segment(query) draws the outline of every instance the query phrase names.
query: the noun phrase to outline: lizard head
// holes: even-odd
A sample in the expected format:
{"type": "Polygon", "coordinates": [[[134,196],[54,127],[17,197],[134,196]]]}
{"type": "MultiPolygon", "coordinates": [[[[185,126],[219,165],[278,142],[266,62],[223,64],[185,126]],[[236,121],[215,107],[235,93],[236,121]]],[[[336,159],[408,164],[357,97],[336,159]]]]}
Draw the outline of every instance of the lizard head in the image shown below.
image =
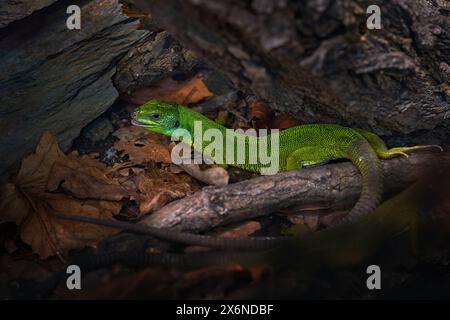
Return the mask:
{"type": "Polygon", "coordinates": [[[131,122],[133,125],[142,127],[150,131],[161,133],[170,136],[174,131],[180,127],[179,110],[179,106],[177,103],[165,102],[158,100],[150,100],[136,109],[133,113],[131,122]]]}

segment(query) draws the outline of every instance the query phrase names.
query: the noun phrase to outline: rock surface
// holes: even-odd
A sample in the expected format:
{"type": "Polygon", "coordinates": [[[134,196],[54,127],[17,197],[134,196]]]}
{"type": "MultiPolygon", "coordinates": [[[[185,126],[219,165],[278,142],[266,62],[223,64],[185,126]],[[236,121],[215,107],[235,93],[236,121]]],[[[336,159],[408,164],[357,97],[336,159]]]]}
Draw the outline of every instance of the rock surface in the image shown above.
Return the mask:
{"type": "Polygon", "coordinates": [[[129,50],[147,35],[148,31],[136,30],[139,22],[122,14],[120,5],[117,0],[95,0],[81,2],[81,30],[67,30],[66,25],[66,9],[68,4],[64,1],[60,1],[0,30],[0,55],[2,59],[0,67],[0,151],[0,176],[5,176],[18,166],[23,156],[33,150],[42,133],[48,131],[57,135],[63,148],[67,149],[83,127],[104,112],[117,98],[118,94],[111,81],[117,63],[129,50]]]}
{"type": "Polygon", "coordinates": [[[225,73],[239,89],[267,100],[274,108],[288,112],[306,122],[334,122],[357,126],[384,134],[395,132],[408,133],[420,130],[430,130],[440,126],[448,128],[450,123],[450,22],[449,17],[450,7],[446,1],[398,0],[387,1],[375,0],[366,1],[346,0],[307,0],[303,1],[283,0],[128,0],[151,13],[161,27],[165,28],[184,45],[225,73]],[[379,5],[381,12],[381,30],[367,30],[366,23],[369,16],[366,12],[369,5],[379,5]]]}
{"type": "Polygon", "coordinates": [[[0,3],[0,28],[2,28],[14,21],[19,20],[29,15],[33,12],[40,9],[50,5],[58,0],[2,0],[0,3]]]}
{"type": "Polygon", "coordinates": [[[165,31],[157,30],[152,30],[144,42],[131,49],[123,59],[117,64],[117,72],[113,78],[115,86],[121,94],[128,95],[137,89],[150,86],[167,77],[187,76],[195,74],[195,69],[202,64],[195,55],[190,51],[181,47],[179,43],[165,31]]]}

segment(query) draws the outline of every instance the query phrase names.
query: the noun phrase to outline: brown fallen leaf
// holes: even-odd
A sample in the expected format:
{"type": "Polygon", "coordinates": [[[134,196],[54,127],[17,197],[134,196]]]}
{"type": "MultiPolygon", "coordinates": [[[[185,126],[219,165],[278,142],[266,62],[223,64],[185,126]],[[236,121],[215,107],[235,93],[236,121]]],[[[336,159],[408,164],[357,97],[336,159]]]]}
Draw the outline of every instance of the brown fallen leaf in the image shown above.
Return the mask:
{"type": "Polygon", "coordinates": [[[134,164],[142,164],[150,161],[167,163],[171,163],[170,149],[168,144],[163,140],[164,136],[146,130],[135,126],[127,126],[119,129],[112,134],[119,139],[114,145],[115,149],[122,151],[126,154],[128,154],[130,162],[134,164]]]}
{"type": "MultiPolygon", "coordinates": [[[[257,231],[261,229],[261,224],[256,221],[247,221],[241,223],[235,224],[230,226],[222,227],[216,229],[211,232],[211,235],[215,236],[228,237],[244,237],[248,236],[257,231]]],[[[185,252],[187,253],[207,251],[212,250],[209,248],[194,245],[186,247],[185,252]]]]}
{"type": "MultiPolygon", "coordinates": [[[[0,222],[7,221],[14,221],[19,225],[20,235],[23,240],[32,246],[32,250],[43,258],[56,254],[60,255],[71,249],[94,245],[105,237],[115,234],[118,230],[97,226],[87,226],[86,224],[60,220],[54,216],[53,212],[91,216],[106,219],[112,219],[112,215],[118,213],[122,205],[118,202],[98,200],[80,200],[63,193],[53,193],[48,190],[48,182],[51,181],[52,189],[56,190],[60,180],[51,176],[56,163],[64,164],[73,170],[78,166],[84,168],[84,174],[92,173],[99,169],[102,165],[95,165],[95,160],[88,157],[81,157],[76,154],[66,156],[59,148],[57,138],[46,132],[42,137],[34,153],[24,159],[18,174],[12,182],[1,187],[2,192],[0,202],[0,222]],[[79,157],[81,164],[75,164],[77,157],[79,157]]],[[[71,177],[66,175],[67,186],[72,186],[74,182],[69,181],[71,177]]]]}
{"type": "Polygon", "coordinates": [[[45,133],[37,146],[35,153],[23,159],[21,167],[17,175],[12,182],[4,185],[0,189],[0,222],[13,221],[19,224],[28,214],[31,208],[29,199],[36,195],[41,194],[46,188],[49,175],[53,164],[59,159],[64,157],[64,153],[58,147],[57,139],[49,133],[45,133]]]}
{"type": "Polygon", "coordinates": [[[250,115],[251,119],[256,121],[257,123],[257,127],[260,128],[269,128],[272,120],[273,114],[272,110],[263,102],[259,101],[258,101],[251,103],[249,108],[250,110],[250,115]]]}
{"type": "Polygon", "coordinates": [[[0,223],[7,222],[15,222],[16,224],[20,224],[30,210],[30,206],[27,200],[14,183],[8,183],[0,186],[0,223]]]}
{"type": "Polygon", "coordinates": [[[133,177],[134,182],[139,192],[137,196],[140,203],[139,207],[141,214],[145,214],[151,212],[160,208],[169,202],[183,197],[190,193],[194,192],[200,189],[197,183],[189,176],[185,174],[176,174],[161,170],[152,170],[148,171],[142,171],[133,177]]]}
{"type": "Polygon", "coordinates": [[[296,126],[301,124],[302,123],[293,117],[285,113],[281,113],[272,119],[272,121],[270,125],[271,128],[276,129],[282,130],[296,126]]]}
{"type": "Polygon", "coordinates": [[[129,196],[131,191],[120,185],[118,181],[106,177],[104,173],[99,169],[91,168],[87,167],[83,169],[74,169],[64,163],[65,162],[58,161],[53,166],[47,186],[49,191],[53,191],[57,190],[59,186],[68,193],[79,199],[93,199],[118,201],[129,196]],[[91,174],[86,173],[86,171],[91,171],[91,174]]]}
{"type": "Polygon", "coordinates": [[[34,252],[38,253],[41,258],[45,258],[57,254],[63,254],[72,249],[87,247],[88,246],[95,247],[98,242],[119,232],[117,229],[108,228],[96,225],[81,223],[60,219],[51,214],[54,212],[69,215],[79,215],[105,219],[109,219],[121,210],[121,204],[117,202],[94,200],[81,201],[69,198],[64,194],[52,194],[48,193],[47,198],[41,200],[36,204],[34,212],[24,221],[20,227],[20,234],[23,241],[31,245],[34,252]]]}
{"type": "Polygon", "coordinates": [[[159,82],[156,86],[139,89],[133,92],[129,100],[133,103],[138,105],[143,104],[149,100],[154,99],[159,99],[165,101],[175,102],[186,105],[192,103],[196,103],[205,98],[213,95],[204,83],[201,75],[199,74],[187,80],[179,82],[169,78],[167,78],[159,82]]]}
{"type": "Polygon", "coordinates": [[[214,235],[226,237],[241,237],[248,236],[257,231],[261,229],[261,225],[259,222],[255,221],[248,221],[241,223],[225,228],[221,228],[215,232],[214,231],[214,235]]]}

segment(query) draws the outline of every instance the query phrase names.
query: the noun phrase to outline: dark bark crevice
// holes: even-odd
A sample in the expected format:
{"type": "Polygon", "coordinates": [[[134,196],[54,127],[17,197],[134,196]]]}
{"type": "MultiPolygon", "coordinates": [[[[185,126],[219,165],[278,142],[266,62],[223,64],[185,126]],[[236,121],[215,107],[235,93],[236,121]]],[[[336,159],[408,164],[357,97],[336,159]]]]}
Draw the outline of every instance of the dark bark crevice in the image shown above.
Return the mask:
{"type": "Polygon", "coordinates": [[[161,1],[129,0],[151,13],[158,23],[191,49],[227,75],[240,90],[267,100],[276,109],[289,112],[305,122],[336,122],[360,127],[384,134],[396,132],[408,133],[423,129],[429,130],[439,126],[448,127],[450,119],[448,69],[450,50],[450,24],[448,20],[448,13],[441,2],[396,0],[390,1],[358,1],[350,0],[328,1],[309,0],[300,2],[271,0],[257,1],[175,0],[161,1]],[[366,30],[366,8],[373,4],[380,5],[382,30],[366,30]]]}

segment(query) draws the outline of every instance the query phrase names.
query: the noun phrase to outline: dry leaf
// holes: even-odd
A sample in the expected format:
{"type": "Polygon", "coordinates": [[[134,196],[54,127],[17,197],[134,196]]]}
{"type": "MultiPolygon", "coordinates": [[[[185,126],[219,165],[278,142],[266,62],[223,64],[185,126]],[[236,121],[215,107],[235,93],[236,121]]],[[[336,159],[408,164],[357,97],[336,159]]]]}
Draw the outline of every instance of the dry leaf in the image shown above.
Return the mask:
{"type": "Polygon", "coordinates": [[[271,124],[271,128],[276,129],[282,130],[296,126],[301,124],[301,122],[289,115],[284,113],[277,115],[272,121],[271,124]]]}
{"type": "Polygon", "coordinates": [[[250,106],[250,115],[252,119],[257,121],[257,126],[260,128],[269,128],[272,118],[273,113],[271,109],[264,103],[260,101],[256,101],[258,102],[253,102],[250,106]]]}
{"type": "MultiPolygon", "coordinates": [[[[248,221],[236,224],[230,226],[217,228],[210,233],[214,236],[229,237],[245,237],[261,229],[261,224],[256,221],[248,221]]],[[[188,246],[185,250],[186,253],[198,252],[209,251],[212,249],[205,247],[193,245],[192,246],[188,246]]]]}
{"type": "Polygon", "coordinates": [[[51,134],[45,133],[37,146],[35,153],[23,159],[21,167],[18,174],[12,182],[1,186],[0,211],[0,222],[9,221],[13,221],[20,224],[32,208],[29,199],[41,194],[46,191],[47,182],[52,166],[56,161],[65,156],[58,146],[57,139],[51,134]]]}
{"type": "Polygon", "coordinates": [[[288,114],[282,113],[274,117],[273,112],[266,104],[260,101],[256,101],[258,102],[253,102],[250,106],[250,115],[253,120],[256,120],[258,128],[269,128],[282,130],[296,126],[302,123],[296,119],[288,114]]]}
{"type": "MultiPolygon", "coordinates": [[[[86,246],[94,246],[101,240],[118,232],[114,229],[59,219],[52,213],[61,213],[69,215],[81,215],[107,219],[120,212],[122,205],[120,201],[126,198],[136,200],[142,214],[161,208],[167,203],[199,189],[198,184],[187,174],[176,174],[157,169],[150,171],[134,167],[134,162],[108,167],[90,155],[80,156],[76,151],[66,156],[59,148],[56,138],[49,134],[44,134],[34,153],[24,159],[17,178],[11,183],[1,186],[0,211],[0,221],[13,221],[19,224],[21,239],[32,246],[33,252],[38,253],[43,258],[57,254],[63,254],[69,250],[86,246]]],[[[148,147],[155,146],[150,153],[143,151],[134,153],[128,149],[132,161],[164,160],[170,161],[169,146],[161,143],[162,136],[134,127],[119,129],[115,134],[124,145],[131,145],[135,148],[143,149],[134,145],[138,141],[148,147]]]]}
{"type": "Polygon", "coordinates": [[[129,162],[115,166],[115,171],[119,177],[118,181],[122,188],[132,195],[133,199],[136,199],[141,214],[146,214],[160,208],[169,202],[183,197],[188,193],[192,192],[199,189],[198,184],[188,176],[183,174],[177,174],[156,169],[151,171],[146,171],[142,168],[133,167],[136,165],[140,165],[150,161],[167,163],[171,163],[170,152],[172,146],[165,141],[165,137],[159,134],[151,132],[135,126],[129,126],[117,130],[113,135],[120,139],[115,145],[116,149],[123,150],[129,157],[129,162]]]}
{"type": "MultiPolygon", "coordinates": [[[[111,219],[113,214],[119,213],[121,207],[121,203],[98,200],[90,200],[84,201],[76,199],[62,193],[52,193],[47,189],[48,181],[55,191],[60,180],[52,175],[55,163],[64,164],[73,170],[83,168],[86,175],[102,168],[102,164],[96,164],[96,160],[88,157],[79,157],[76,153],[66,156],[59,148],[57,138],[46,132],[42,137],[34,153],[24,159],[18,174],[12,183],[2,186],[2,197],[0,201],[0,221],[14,221],[19,224],[21,237],[24,241],[32,246],[33,252],[37,253],[43,258],[53,255],[63,253],[70,249],[93,245],[104,238],[119,231],[99,226],[89,226],[83,223],[61,220],[54,217],[52,212],[92,216],[105,219],[111,219]],[[78,156],[80,163],[75,162],[78,156]]],[[[73,177],[65,176],[65,183],[69,186],[74,186],[73,177]]]]}
{"type": "Polygon", "coordinates": [[[182,174],[175,174],[160,170],[153,170],[146,172],[142,172],[138,175],[134,176],[134,181],[141,194],[137,194],[140,203],[139,208],[141,213],[145,214],[160,208],[169,202],[183,197],[190,193],[199,189],[199,186],[188,175],[182,174]]]}
{"type": "Polygon", "coordinates": [[[150,161],[167,163],[171,163],[171,159],[170,150],[168,144],[163,142],[164,136],[157,134],[135,126],[131,126],[127,127],[123,127],[112,134],[120,139],[113,146],[118,150],[124,151],[125,154],[128,154],[130,162],[137,164],[145,163],[150,161]]]}
{"type": "Polygon", "coordinates": [[[23,159],[18,175],[14,180],[15,185],[20,187],[23,191],[32,192],[35,190],[41,191],[46,189],[47,182],[52,166],[56,161],[65,157],[64,153],[59,149],[57,138],[49,133],[44,133],[36,148],[35,153],[23,159]]]}
{"type": "Polygon", "coordinates": [[[226,228],[221,228],[221,231],[215,232],[214,234],[218,236],[229,237],[243,237],[248,236],[253,233],[261,229],[261,225],[259,222],[255,221],[248,221],[226,228]]]}
{"type": "Polygon", "coordinates": [[[63,194],[52,194],[48,193],[48,198],[37,203],[35,212],[28,217],[20,227],[20,234],[23,241],[31,245],[34,252],[38,253],[42,258],[64,253],[71,249],[82,248],[88,246],[95,246],[98,242],[119,232],[117,229],[109,228],[91,224],[81,223],[59,219],[52,215],[52,212],[62,213],[68,215],[79,215],[111,220],[113,215],[118,213],[121,208],[121,204],[117,202],[94,200],[81,201],[69,198],[63,194]]]}
{"type": "Polygon", "coordinates": [[[201,75],[197,75],[185,81],[178,82],[170,78],[165,79],[159,82],[157,86],[139,89],[133,92],[131,99],[130,99],[132,103],[140,105],[152,99],[158,99],[166,101],[175,102],[186,105],[192,103],[196,103],[205,98],[213,95],[206,86],[203,81],[201,75]]]}
{"type": "Polygon", "coordinates": [[[29,204],[26,199],[17,188],[13,183],[8,183],[0,186],[0,223],[7,222],[15,222],[16,224],[20,224],[27,214],[30,208],[29,204]]]}
{"type": "Polygon", "coordinates": [[[118,201],[129,196],[130,192],[123,187],[115,180],[106,178],[105,173],[101,170],[90,167],[86,167],[84,169],[74,169],[59,161],[54,164],[48,183],[48,191],[56,191],[60,185],[66,191],[70,194],[79,199],[93,199],[118,201]],[[90,171],[91,175],[82,171],[90,171]]]}

